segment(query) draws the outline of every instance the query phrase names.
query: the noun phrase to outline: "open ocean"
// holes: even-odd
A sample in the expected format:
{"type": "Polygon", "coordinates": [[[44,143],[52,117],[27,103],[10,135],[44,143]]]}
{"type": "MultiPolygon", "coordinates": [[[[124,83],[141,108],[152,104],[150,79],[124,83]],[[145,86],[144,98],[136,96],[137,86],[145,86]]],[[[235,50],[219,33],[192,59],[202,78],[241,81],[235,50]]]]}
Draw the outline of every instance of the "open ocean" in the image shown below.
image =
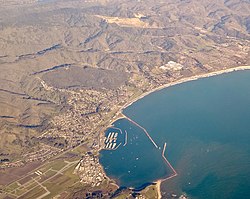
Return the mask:
{"type": "MultiPolygon", "coordinates": [[[[246,70],[192,81],[170,87],[153,93],[139,100],[124,110],[124,114],[146,129],[159,148],[155,147],[146,135],[143,130],[126,119],[122,119],[115,122],[114,126],[120,128],[123,133],[118,135],[118,140],[121,144],[117,150],[102,150],[100,160],[108,176],[116,180],[120,186],[133,187],[138,188],[146,183],[150,183],[159,179],[163,179],[172,175],[172,171],[162,157],[162,151],[165,141],[167,145],[165,156],[179,175],[162,183],[163,198],[168,193],[182,194],[184,192],[191,198],[211,199],[212,198],[241,199],[250,198],[250,71],[246,70]],[[127,133],[127,141],[125,144],[125,129],[127,133]]],[[[108,129],[106,133],[112,132],[112,129],[108,129]]]]}

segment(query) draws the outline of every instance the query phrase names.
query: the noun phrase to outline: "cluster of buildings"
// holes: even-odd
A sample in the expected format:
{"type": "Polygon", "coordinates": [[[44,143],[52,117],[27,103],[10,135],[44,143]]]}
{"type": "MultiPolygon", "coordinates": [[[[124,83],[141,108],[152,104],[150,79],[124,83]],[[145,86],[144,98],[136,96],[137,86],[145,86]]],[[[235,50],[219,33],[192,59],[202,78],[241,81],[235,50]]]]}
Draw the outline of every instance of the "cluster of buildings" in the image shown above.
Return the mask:
{"type": "Polygon", "coordinates": [[[47,159],[51,158],[56,155],[63,151],[63,150],[58,148],[49,146],[45,144],[40,144],[40,149],[30,153],[25,154],[22,156],[25,162],[29,162],[38,161],[42,162],[47,160],[47,159]]]}
{"type": "Polygon", "coordinates": [[[87,184],[93,187],[97,187],[101,185],[101,183],[103,183],[106,178],[106,177],[99,162],[98,157],[96,157],[92,154],[88,152],[82,158],[78,164],[75,169],[75,173],[77,173],[80,177],[82,183],[87,184]]]}
{"type": "Polygon", "coordinates": [[[63,151],[62,149],[54,147],[44,144],[41,143],[38,150],[36,150],[33,152],[26,153],[22,155],[22,160],[18,160],[14,162],[11,162],[7,161],[3,163],[0,164],[0,169],[8,168],[19,167],[24,166],[26,162],[27,163],[37,161],[42,162],[46,161],[46,160],[51,158],[63,151]]]}
{"type": "Polygon", "coordinates": [[[14,162],[9,162],[7,161],[0,164],[0,169],[11,168],[16,167],[20,167],[24,165],[24,162],[20,160],[18,160],[14,162]]]}

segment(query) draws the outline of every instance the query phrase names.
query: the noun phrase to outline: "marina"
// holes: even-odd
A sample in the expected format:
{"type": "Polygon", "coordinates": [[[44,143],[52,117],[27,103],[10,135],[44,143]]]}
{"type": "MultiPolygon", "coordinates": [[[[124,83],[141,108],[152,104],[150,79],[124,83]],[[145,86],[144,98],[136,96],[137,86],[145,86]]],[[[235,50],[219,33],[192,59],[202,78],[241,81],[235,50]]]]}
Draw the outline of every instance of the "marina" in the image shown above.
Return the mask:
{"type": "Polygon", "coordinates": [[[112,127],[109,129],[113,131],[109,132],[108,132],[104,139],[104,149],[107,150],[115,150],[119,148],[119,147],[122,143],[117,141],[119,136],[122,136],[122,130],[118,128],[114,127],[112,127]]]}

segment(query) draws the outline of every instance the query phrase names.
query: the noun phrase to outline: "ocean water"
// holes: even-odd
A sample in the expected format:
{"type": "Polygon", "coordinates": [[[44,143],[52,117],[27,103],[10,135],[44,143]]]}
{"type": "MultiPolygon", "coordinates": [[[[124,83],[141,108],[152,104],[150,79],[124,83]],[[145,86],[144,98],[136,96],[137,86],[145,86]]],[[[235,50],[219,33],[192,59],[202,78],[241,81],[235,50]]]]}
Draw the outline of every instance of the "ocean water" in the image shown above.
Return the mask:
{"type": "Polygon", "coordinates": [[[123,130],[131,128],[129,134],[132,141],[128,146],[120,147],[115,151],[102,151],[100,160],[104,167],[107,174],[117,180],[121,186],[138,187],[147,182],[151,182],[171,175],[171,170],[166,164],[161,155],[163,144],[167,143],[165,156],[178,173],[177,176],[162,183],[162,187],[163,197],[166,197],[167,193],[173,193],[180,194],[184,192],[191,198],[231,198],[235,199],[242,198],[250,198],[250,71],[240,71],[197,80],[173,86],[153,93],[136,102],[124,110],[124,114],[145,128],[157,144],[162,149],[156,149],[149,140],[142,130],[127,120],[118,120],[114,124],[123,130]],[[133,165],[142,158],[135,171],[131,172],[133,165]],[[135,153],[137,156],[129,156],[130,153],[135,153]],[[133,140],[133,137],[137,137],[138,142],[133,140]],[[128,161],[122,161],[123,156],[128,161]]]}

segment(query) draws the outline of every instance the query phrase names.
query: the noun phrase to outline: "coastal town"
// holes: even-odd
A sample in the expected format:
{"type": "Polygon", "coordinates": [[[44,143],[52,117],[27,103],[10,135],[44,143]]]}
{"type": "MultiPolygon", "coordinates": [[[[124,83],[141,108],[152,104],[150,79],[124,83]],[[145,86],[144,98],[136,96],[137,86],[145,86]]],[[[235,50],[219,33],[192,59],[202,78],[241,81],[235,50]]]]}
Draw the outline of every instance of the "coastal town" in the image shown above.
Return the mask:
{"type": "Polygon", "coordinates": [[[250,110],[247,106],[243,106],[244,101],[249,102],[247,94],[248,71],[225,75],[221,74],[250,69],[250,22],[249,18],[250,2],[243,0],[194,0],[184,1],[166,0],[162,1],[148,0],[127,1],[123,0],[6,0],[1,2],[0,11],[0,165],[0,199],[91,199],[95,198],[114,199],[158,199],[162,198],[171,199],[203,198],[205,192],[209,198],[230,198],[232,193],[238,197],[238,191],[246,195],[248,182],[248,143],[244,139],[247,132],[237,130],[237,139],[233,138],[233,126],[244,126],[244,130],[250,129],[245,119],[250,110]],[[222,89],[225,77],[233,78],[233,82],[227,83],[225,92],[217,91],[216,95],[210,94],[213,89],[222,89]],[[201,87],[198,91],[188,90],[189,86],[197,88],[201,81],[201,87]],[[211,82],[217,84],[208,87],[202,83],[211,82]],[[227,129],[225,136],[216,129],[227,129]],[[183,91],[175,99],[175,90],[183,91]],[[228,143],[220,143],[224,137],[228,143]],[[239,80],[233,75],[240,76],[239,80]],[[229,97],[229,93],[236,97],[229,97]]]}
{"type": "MultiPolygon", "coordinates": [[[[44,80],[40,79],[42,88],[49,92],[54,92],[63,93],[67,98],[67,110],[59,115],[57,115],[50,121],[50,127],[43,132],[36,139],[40,144],[37,150],[22,155],[22,159],[15,162],[7,162],[0,165],[2,169],[6,168],[19,167],[32,162],[44,162],[46,165],[46,161],[52,158],[83,145],[87,147],[87,153],[83,154],[79,162],[75,167],[74,173],[80,178],[80,182],[91,187],[99,187],[106,183],[105,182],[110,180],[104,172],[99,162],[99,151],[106,148],[114,150],[120,145],[116,141],[118,134],[114,133],[109,135],[105,138],[104,132],[114,121],[122,116],[121,111],[128,105],[142,96],[162,85],[162,78],[160,78],[158,73],[154,78],[147,78],[134,74],[126,85],[121,86],[116,90],[110,90],[104,89],[100,90],[86,89],[75,90],[71,89],[61,89],[50,86],[44,80]],[[157,76],[161,81],[157,82],[157,76]]],[[[173,66],[171,66],[173,76],[172,80],[176,79],[175,73],[180,74],[177,69],[173,70],[173,66]]],[[[165,81],[169,82],[169,77],[165,77],[165,81]]],[[[164,72],[169,69],[158,69],[164,72]]],[[[178,64],[178,69],[181,69],[178,64]]]]}
{"type": "Polygon", "coordinates": [[[30,162],[40,161],[44,162],[53,157],[64,152],[69,151],[83,144],[88,147],[88,152],[82,155],[82,156],[75,168],[75,174],[79,176],[80,182],[91,187],[99,187],[109,179],[104,172],[99,162],[98,157],[99,151],[106,148],[110,148],[109,143],[112,149],[117,138],[118,133],[111,133],[105,138],[104,133],[107,127],[117,119],[122,117],[121,112],[123,109],[134,101],[156,90],[184,82],[194,80],[201,78],[238,70],[250,69],[249,65],[235,68],[198,75],[179,79],[163,85],[161,83],[153,81],[154,83],[141,79],[135,88],[131,90],[128,86],[124,86],[115,91],[110,90],[108,91],[86,90],[75,91],[71,90],[53,88],[49,86],[43,81],[41,83],[46,90],[57,90],[57,92],[63,92],[68,94],[68,104],[71,108],[66,111],[65,113],[55,116],[51,122],[52,127],[41,134],[38,139],[41,143],[37,151],[22,155],[23,159],[15,162],[2,164],[1,168],[19,167],[30,162]]]}
{"type": "MultiPolygon", "coordinates": [[[[48,86],[43,80],[41,83],[44,88],[49,91],[54,90],[65,93],[69,96],[67,103],[71,108],[64,113],[54,117],[51,122],[52,128],[48,129],[39,136],[38,139],[41,143],[37,151],[25,154],[22,155],[23,159],[12,162],[2,162],[1,167],[2,168],[20,167],[26,163],[36,161],[44,161],[62,152],[73,148],[86,142],[92,151],[98,151],[105,147],[105,143],[103,143],[105,129],[117,119],[120,115],[121,110],[132,102],[156,90],[162,89],[170,86],[188,81],[195,80],[200,78],[212,76],[233,71],[249,69],[249,66],[240,66],[238,67],[196,75],[189,77],[182,77],[174,78],[169,83],[163,84],[160,82],[150,81],[141,77],[140,81],[135,82],[134,78],[130,80],[136,85],[132,90],[130,86],[123,86],[116,91],[108,90],[110,91],[85,90],[75,91],[63,89],[59,89],[48,86]]],[[[177,69],[171,68],[174,77],[175,72],[179,73],[179,65],[177,65],[177,69]]]]}
{"type": "MultiPolygon", "coordinates": [[[[225,70],[212,72],[194,76],[182,78],[173,78],[173,81],[163,85],[161,82],[151,81],[141,78],[139,82],[133,82],[134,78],[130,80],[137,86],[131,89],[131,86],[124,86],[115,91],[111,90],[107,91],[93,90],[82,90],[78,91],[54,88],[48,85],[43,80],[41,83],[43,87],[49,91],[54,90],[65,93],[69,96],[67,102],[70,107],[65,113],[55,116],[51,122],[52,127],[41,134],[38,138],[41,143],[37,151],[22,155],[23,159],[10,163],[8,162],[1,164],[1,169],[15,167],[19,167],[31,162],[39,161],[43,162],[64,152],[69,151],[83,144],[87,146],[88,152],[82,155],[82,156],[75,168],[74,173],[79,176],[80,182],[91,187],[100,187],[105,182],[110,180],[104,172],[99,162],[98,157],[99,151],[106,148],[113,148],[115,142],[117,138],[118,134],[112,133],[105,138],[104,133],[107,127],[113,123],[117,119],[124,116],[120,114],[123,109],[134,101],[156,90],[184,82],[220,74],[237,70],[241,70],[250,69],[249,65],[225,70]]],[[[171,68],[173,73],[179,70],[171,68]]],[[[180,69],[178,64],[176,68],[180,69]]]]}

